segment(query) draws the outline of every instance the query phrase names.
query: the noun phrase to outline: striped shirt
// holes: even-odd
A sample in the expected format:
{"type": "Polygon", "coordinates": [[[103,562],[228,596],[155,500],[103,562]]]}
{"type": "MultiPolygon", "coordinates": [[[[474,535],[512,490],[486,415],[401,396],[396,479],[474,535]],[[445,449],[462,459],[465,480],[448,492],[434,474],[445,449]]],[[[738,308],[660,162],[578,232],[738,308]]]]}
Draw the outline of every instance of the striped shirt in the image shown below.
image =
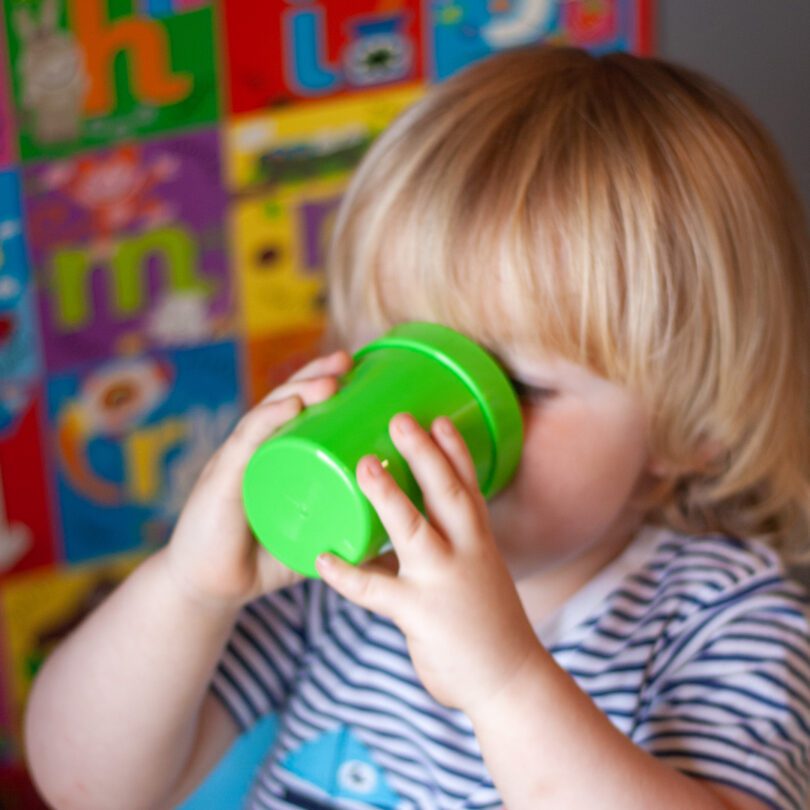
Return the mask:
{"type": "MultiPolygon", "coordinates": [[[[625,551],[536,631],[546,647],[620,731],[644,749],[684,773],[737,788],[780,810],[805,810],[810,774],[810,623],[804,591],[787,578],[776,554],[761,544],[716,537],[686,537],[667,530],[646,528],[625,551]]],[[[477,810],[502,807],[467,716],[436,703],[421,685],[411,663],[403,635],[390,621],[347,602],[319,581],[309,581],[255,601],[244,610],[215,675],[212,688],[244,730],[269,711],[278,713],[279,732],[256,778],[248,805],[252,808],[399,808],[477,810]]]]}

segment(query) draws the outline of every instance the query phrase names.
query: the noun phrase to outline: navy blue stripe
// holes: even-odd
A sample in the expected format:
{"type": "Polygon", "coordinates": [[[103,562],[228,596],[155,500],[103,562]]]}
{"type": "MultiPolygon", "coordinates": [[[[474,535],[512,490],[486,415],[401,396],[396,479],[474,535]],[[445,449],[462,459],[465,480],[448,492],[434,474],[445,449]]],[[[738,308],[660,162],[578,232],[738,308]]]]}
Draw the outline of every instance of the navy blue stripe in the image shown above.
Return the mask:
{"type": "MultiPolygon", "coordinates": [[[[719,688],[724,692],[729,692],[747,697],[754,702],[777,709],[781,712],[788,714],[795,721],[805,734],[810,735],[810,726],[803,716],[791,706],[772,699],[761,693],[755,692],[750,689],[730,684],[721,680],[708,678],[683,678],[670,681],[659,692],[660,697],[682,686],[700,686],[715,690],[719,688]]],[[[684,698],[685,699],[667,699],[668,705],[681,705],[685,703],[699,702],[684,698]]],[[[724,710],[729,708],[725,703],[705,701],[700,702],[724,710]]],[[[759,673],[760,678],[765,676],[759,673]]]]}
{"type": "Polygon", "coordinates": [[[774,810],[806,810],[794,799],[788,797],[788,806],[775,802],[772,796],[768,796],[757,790],[752,788],[748,785],[744,785],[732,780],[700,772],[685,768],[679,768],[680,772],[688,776],[702,781],[706,781],[733,788],[753,797],[762,802],[765,806],[774,810]]]}
{"type": "MultiPolygon", "coordinates": [[[[270,613],[269,617],[255,605],[249,606],[246,610],[250,615],[270,636],[274,638],[290,659],[297,659],[301,654],[305,646],[303,627],[289,624],[287,616],[270,603],[266,603],[266,610],[270,613]]],[[[242,629],[244,625],[240,624],[238,629],[242,629]]]]}
{"type": "MultiPolygon", "coordinates": [[[[761,622],[763,628],[767,628],[768,632],[761,635],[756,635],[752,633],[732,632],[724,632],[723,636],[717,640],[717,643],[726,643],[734,641],[754,642],[758,644],[766,644],[774,647],[775,651],[787,650],[802,663],[810,669],[810,653],[783,639],[774,636],[774,629],[772,623],[761,622]]],[[[797,637],[807,643],[807,638],[796,632],[797,637]]],[[[778,629],[783,632],[784,627],[780,625],[778,629]]],[[[751,620],[746,620],[740,623],[747,623],[751,620]]],[[[733,622],[729,627],[734,626],[733,622]]],[[[801,676],[805,677],[806,673],[801,676]]]]}
{"type": "MultiPolygon", "coordinates": [[[[415,739],[423,738],[437,747],[445,750],[458,757],[474,763],[478,761],[477,757],[472,756],[468,750],[424,730],[414,723],[408,715],[422,714],[408,704],[408,712],[396,713],[378,706],[369,707],[351,700],[344,700],[342,706],[346,707],[359,715],[372,714],[377,717],[386,718],[402,725],[411,730],[415,739]]],[[[327,704],[330,697],[327,684],[322,683],[313,672],[313,679],[308,683],[323,699],[327,704]]],[[[446,765],[443,769],[460,779],[468,781],[472,778],[468,772],[447,769],[446,765]]],[[[304,694],[299,697],[314,712],[323,711],[310,703],[304,694]]],[[[385,729],[379,729],[372,725],[369,727],[376,733],[386,735],[385,729]]]]}
{"type": "MultiPolygon", "coordinates": [[[[750,746],[740,743],[717,734],[711,734],[704,732],[698,732],[690,729],[681,731],[662,731],[651,734],[639,740],[638,744],[648,749],[650,748],[650,743],[658,740],[667,739],[705,740],[722,744],[739,751],[742,756],[742,762],[746,761],[751,752],[750,746]]],[[[803,786],[776,756],[770,754],[766,745],[763,750],[757,752],[760,757],[771,763],[776,770],[793,785],[798,793],[802,792],[803,786]]],[[[683,751],[685,755],[702,757],[703,753],[699,750],[694,752],[691,747],[683,751]]],[[[743,770],[749,770],[747,766],[743,770]]],[[[657,755],[657,750],[653,749],[657,755]]]]}
{"type": "MultiPolygon", "coordinates": [[[[407,684],[412,688],[420,689],[423,688],[415,674],[411,677],[407,677],[401,672],[384,668],[382,663],[375,661],[367,661],[356,657],[344,643],[335,632],[331,638],[331,642],[338,646],[354,659],[358,662],[358,666],[374,671],[392,675],[402,682],[407,684]]],[[[388,654],[402,659],[403,662],[409,662],[409,659],[399,651],[393,648],[378,643],[373,646],[378,650],[383,650],[388,654]]],[[[371,646],[371,642],[367,640],[363,639],[360,646],[371,646]]]]}
{"type": "MultiPolygon", "coordinates": [[[[285,746],[290,750],[294,750],[311,737],[328,730],[343,722],[341,714],[328,711],[325,713],[319,709],[313,709],[309,702],[302,698],[290,704],[290,711],[295,720],[311,730],[310,737],[302,737],[296,734],[293,735],[294,745],[288,743],[286,736],[284,740],[285,746]],[[326,721],[326,726],[314,725],[301,713],[302,708],[326,721]]],[[[415,784],[429,792],[435,792],[436,787],[434,783],[416,778],[410,773],[394,768],[393,771],[405,781],[415,784]]],[[[394,758],[421,765],[424,769],[424,759],[411,759],[398,754],[389,754],[394,758]]],[[[411,741],[400,737],[398,741],[413,745],[411,741]]],[[[287,734],[292,734],[291,730],[287,729],[287,734]]]]}
{"type": "MultiPolygon", "coordinates": [[[[697,656],[693,661],[705,664],[730,662],[757,665],[756,667],[752,667],[745,673],[747,677],[753,678],[758,677],[768,680],[780,686],[793,697],[810,710],[810,701],[794,688],[770,673],[762,667],[776,665],[791,675],[800,683],[805,679],[807,673],[799,671],[790,661],[779,658],[764,658],[760,655],[727,654],[715,653],[711,651],[707,651],[697,656]]],[[[722,684],[722,677],[717,679],[722,684]]],[[[739,676],[739,671],[735,674],[739,676]]]]}
{"type": "MultiPolygon", "coordinates": [[[[264,663],[277,679],[280,691],[276,694],[271,683],[262,678],[254,677],[254,681],[271,699],[271,703],[280,706],[289,690],[292,680],[279,669],[278,662],[269,655],[267,650],[246,626],[241,625],[238,639],[248,645],[259,655],[264,663]]],[[[229,650],[243,665],[249,674],[254,675],[254,670],[240,654],[237,647],[237,638],[229,644],[229,650]]],[[[297,662],[288,658],[288,663],[294,671],[297,667],[297,662]]]]}
{"type": "MultiPolygon", "coordinates": [[[[679,712],[676,719],[691,722],[704,727],[712,727],[705,715],[689,713],[689,707],[700,707],[723,711],[736,717],[743,725],[752,719],[749,715],[729,705],[720,706],[707,700],[694,699],[690,700],[669,700],[666,705],[682,708],[683,712],[679,712]]],[[[770,717],[765,719],[768,723],[780,736],[785,742],[793,742],[794,738],[787,731],[781,722],[770,717]]],[[[645,722],[673,723],[673,717],[671,713],[658,714],[652,711],[645,716],[645,722]]]]}
{"type": "MultiPolygon", "coordinates": [[[[810,648],[801,598],[780,573],[775,556],[734,539],[692,538],[663,534],[646,565],[622,577],[597,607],[554,645],[550,651],[617,727],[629,731],[634,741],[662,757],[689,757],[708,772],[693,775],[706,780],[717,767],[736,768],[742,779],[757,780],[756,790],[724,777],[713,781],[728,783],[776,807],[795,807],[810,756],[810,721],[800,716],[810,708],[810,648]],[[758,771],[734,765],[753,749],[762,760],[758,771]],[[741,667],[728,684],[712,668],[727,669],[729,664],[741,667]],[[728,724],[712,722],[709,710],[726,713],[728,724]],[[685,697],[680,690],[701,689],[698,697],[685,697]],[[742,699],[754,702],[743,709],[739,705],[742,699]]],[[[217,696],[243,726],[235,710],[258,711],[240,684],[246,651],[260,655],[263,667],[252,676],[261,683],[270,672],[292,696],[281,719],[278,748],[290,751],[339,725],[353,726],[360,739],[383,760],[403,796],[434,796],[437,807],[479,794],[485,772],[467,719],[425,699],[401,632],[389,621],[345,601],[320,581],[310,581],[267,599],[250,613],[259,624],[253,631],[243,630],[243,652],[234,651],[230,672],[221,666],[217,696]],[[262,647],[266,631],[292,663],[306,650],[306,666],[293,681],[283,676],[275,654],[262,647]]],[[[469,806],[494,808],[489,792],[469,806]]],[[[264,768],[287,783],[277,762],[264,768]]]]}
{"type": "MultiPolygon", "coordinates": [[[[636,638],[634,633],[619,634],[602,627],[596,627],[591,630],[593,635],[613,641],[622,642],[621,650],[634,650],[640,648],[653,647],[669,640],[669,634],[661,628],[654,628],[651,636],[644,636],[636,638]]],[[[555,652],[568,652],[575,651],[579,654],[592,657],[598,661],[605,661],[615,658],[617,653],[615,645],[605,649],[598,649],[580,640],[580,643],[563,644],[556,644],[551,648],[555,652]]],[[[635,627],[639,627],[638,622],[635,627]]]]}
{"type": "Polygon", "coordinates": [[[792,698],[803,705],[808,710],[808,714],[801,714],[797,716],[801,719],[801,724],[803,729],[810,735],[810,726],[804,718],[810,716],[810,701],[781,679],[770,673],[762,671],[757,673],[757,677],[770,682],[779,687],[792,698]]]}
{"type": "MultiPolygon", "coordinates": [[[[229,646],[229,656],[232,663],[230,673],[235,683],[237,676],[237,672],[232,664],[238,664],[244,671],[245,682],[248,682],[266,697],[270,706],[277,706],[283,698],[283,692],[276,696],[269,683],[264,679],[259,677],[234,643],[229,646]]],[[[264,712],[264,708],[259,706],[249,698],[249,692],[244,686],[244,682],[240,682],[240,691],[251,703],[255,710],[256,716],[261,716],[264,712]]]]}
{"type": "MultiPolygon", "coordinates": [[[[656,758],[665,759],[669,757],[679,757],[689,759],[696,763],[701,762],[709,762],[719,764],[749,777],[753,777],[761,782],[769,785],[775,789],[779,794],[792,803],[796,802],[797,798],[780,783],[772,778],[771,776],[751,767],[749,762],[745,767],[740,767],[739,763],[719,756],[678,749],[664,749],[653,752],[656,758]]],[[[713,779],[708,774],[705,778],[713,779]]]]}
{"type": "MultiPolygon", "coordinates": [[[[428,740],[436,746],[471,762],[480,761],[467,751],[444,741],[440,742],[417,727],[406,717],[374,707],[342,703],[338,705],[331,700],[332,697],[322,684],[308,682],[308,686],[314,690],[325,704],[324,709],[314,705],[303,692],[298,695],[296,700],[290,703],[288,710],[295,718],[309,726],[310,722],[301,712],[302,708],[316,717],[323,718],[323,731],[345,722],[345,715],[341,714],[340,708],[347,707],[358,715],[371,714],[394,721],[394,725],[400,723],[412,730],[412,736],[397,735],[370,725],[369,730],[375,734],[404,744],[423,754],[423,759],[414,761],[423,763],[431,757],[418,740],[428,740]]],[[[469,773],[449,771],[461,779],[469,781],[473,778],[469,773]]],[[[398,752],[388,752],[392,756],[399,756],[398,752]]]]}
{"type": "MultiPolygon", "coordinates": [[[[754,576],[757,570],[752,566],[743,562],[735,557],[724,555],[714,550],[710,550],[699,544],[691,544],[689,549],[685,550],[684,546],[678,545],[669,546],[665,545],[658,548],[665,550],[671,549],[677,552],[675,559],[686,557],[693,560],[697,564],[704,559],[719,563],[725,570],[734,569],[742,570],[748,576],[754,576]]],[[[670,559],[655,565],[660,569],[669,567],[672,563],[670,559]]]]}
{"type": "Polygon", "coordinates": [[[216,680],[212,681],[210,686],[218,697],[222,700],[225,706],[236,720],[239,727],[245,730],[249,729],[261,715],[260,709],[253,701],[233,675],[231,671],[224,668],[220,668],[217,674],[219,678],[225,679],[238,695],[251,717],[250,721],[246,722],[237,712],[237,707],[232,705],[232,698],[217,686],[216,680]]]}
{"type": "MultiPolygon", "coordinates": [[[[633,737],[635,741],[635,731],[648,725],[652,726],[656,724],[672,727],[673,722],[694,727],[707,727],[707,721],[705,715],[692,715],[688,710],[680,713],[674,718],[669,714],[663,714],[651,713],[644,718],[643,722],[639,723],[634,731],[633,737]]],[[[782,742],[796,748],[796,740],[788,734],[782,725],[778,721],[768,720],[769,729],[774,731],[782,742]]],[[[734,724],[765,746],[772,746],[771,742],[762,738],[751,724],[744,721],[750,718],[740,717],[742,721],[734,724]]],[[[800,748],[802,761],[807,763],[808,752],[807,748],[800,748]]]]}
{"type": "Polygon", "coordinates": [[[650,681],[653,685],[670,671],[672,663],[693,640],[697,636],[701,634],[707,625],[715,621],[723,608],[738,604],[747,596],[755,594],[763,588],[777,580],[773,577],[763,582],[757,582],[737,591],[713,604],[701,614],[701,620],[696,622],[689,630],[683,631],[668,649],[661,651],[650,681]]]}
{"type": "MultiPolygon", "coordinates": [[[[465,736],[470,736],[471,732],[467,729],[460,727],[451,721],[447,714],[442,714],[438,706],[433,710],[427,710],[420,706],[407,702],[403,695],[398,695],[399,702],[411,712],[425,717],[434,722],[450,727],[456,735],[460,733],[465,736]]],[[[337,680],[358,691],[364,691],[390,700],[391,694],[369,684],[359,684],[346,673],[341,673],[329,659],[325,657],[319,662],[326,669],[334,675],[337,680]]],[[[395,674],[384,670],[376,670],[395,682],[402,682],[407,684],[395,674]]],[[[311,673],[313,677],[318,677],[317,668],[313,668],[311,673]]],[[[328,684],[322,683],[324,689],[328,688],[328,684]]]]}
{"type": "MultiPolygon", "coordinates": [[[[342,681],[358,690],[363,690],[390,699],[390,694],[369,683],[362,683],[348,671],[340,669],[324,649],[324,655],[319,663],[329,670],[338,681],[342,681]]],[[[407,684],[410,688],[414,687],[411,681],[401,678],[399,674],[365,662],[361,663],[354,656],[350,648],[345,646],[340,638],[334,637],[329,641],[344,655],[357,664],[357,668],[369,672],[378,674],[397,682],[407,684]]],[[[452,726],[456,733],[468,734],[470,731],[445,710],[438,706],[433,711],[407,702],[408,709],[431,718],[435,721],[452,726]]],[[[405,698],[400,695],[401,702],[406,703],[405,698]]],[[[313,676],[316,671],[313,667],[313,676]]]]}
{"type": "MultiPolygon", "coordinates": [[[[691,582],[701,582],[714,585],[718,584],[704,578],[709,576],[720,577],[732,587],[740,581],[727,568],[718,566],[707,567],[690,558],[686,562],[667,566],[667,573],[666,582],[670,582],[672,577],[679,577],[682,573],[688,576],[682,581],[687,584],[691,582]]],[[[660,587],[660,583],[652,578],[651,583],[655,588],[660,587]]]]}
{"type": "MultiPolygon", "coordinates": [[[[756,614],[744,615],[730,623],[730,629],[738,625],[750,624],[762,627],[764,636],[773,638],[774,615],[778,616],[786,614],[773,611],[770,615],[761,617],[756,614]]],[[[807,647],[807,640],[806,630],[795,627],[789,622],[779,621],[778,630],[794,637],[795,641],[807,647]]],[[[797,621],[806,626],[805,611],[793,610],[786,613],[793,621],[797,621]]],[[[791,649],[801,655],[806,662],[810,664],[810,656],[806,651],[791,645],[791,649]]],[[[785,642],[780,639],[781,644],[785,642]]]]}

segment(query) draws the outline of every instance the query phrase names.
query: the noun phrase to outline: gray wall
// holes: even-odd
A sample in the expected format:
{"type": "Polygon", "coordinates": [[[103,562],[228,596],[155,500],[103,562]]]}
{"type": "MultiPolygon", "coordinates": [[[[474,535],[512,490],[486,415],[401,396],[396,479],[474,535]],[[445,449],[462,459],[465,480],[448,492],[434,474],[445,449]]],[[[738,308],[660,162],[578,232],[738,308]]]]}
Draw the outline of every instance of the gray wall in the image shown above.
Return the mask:
{"type": "MultiPolygon", "coordinates": [[[[806,0],[656,0],[656,52],[663,57],[702,71],[725,85],[744,101],[768,128],[783,152],[804,200],[805,211],[810,213],[810,2],[806,0]]],[[[810,588],[810,567],[799,570],[799,575],[810,588]]]]}
{"type": "Polygon", "coordinates": [[[722,83],[744,101],[768,128],[783,152],[804,200],[805,210],[810,212],[810,0],[656,0],[656,52],[663,57],[702,71],[722,83]]]}

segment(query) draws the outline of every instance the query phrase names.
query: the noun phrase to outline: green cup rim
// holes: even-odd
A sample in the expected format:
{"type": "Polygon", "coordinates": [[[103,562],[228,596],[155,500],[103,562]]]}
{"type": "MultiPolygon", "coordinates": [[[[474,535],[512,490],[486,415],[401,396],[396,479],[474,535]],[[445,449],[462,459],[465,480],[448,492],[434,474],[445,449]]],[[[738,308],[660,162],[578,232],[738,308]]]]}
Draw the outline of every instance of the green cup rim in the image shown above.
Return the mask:
{"type": "Polygon", "coordinates": [[[393,348],[407,349],[428,355],[450,368],[456,376],[464,382],[480,407],[493,444],[493,463],[487,480],[481,491],[487,497],[501,489],[511,478],[519,462],[523,443],[523,421],[519,401],[506,373],[493,356],[472,339],[451,328],[431,322],[411,321],[394,327],[384,335],[360,348],[354,355],[355,360],[380,349],[393,348]]]}

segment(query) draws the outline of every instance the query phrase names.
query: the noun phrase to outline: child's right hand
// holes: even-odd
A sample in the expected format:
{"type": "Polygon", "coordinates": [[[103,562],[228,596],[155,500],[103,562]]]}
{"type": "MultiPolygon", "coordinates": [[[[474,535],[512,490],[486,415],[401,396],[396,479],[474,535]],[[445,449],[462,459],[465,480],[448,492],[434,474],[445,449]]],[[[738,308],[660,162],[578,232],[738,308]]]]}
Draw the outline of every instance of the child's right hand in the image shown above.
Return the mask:
{"type": "Polygon", "coordinates": [[[242,477],[247,464],[255,450],[279,428],[306,407],[327,399],[338,390],[338,377],[351,369],[352,361],[348,353],[340,351],[331,355],[318,358],[306,365],[245,415],[225,442],[208,462],[183,509],[164,556],[170,574],[179,587],[194,600],[217,609],[239,607],[257,596],[291,584],[301,578],[270,555],[253,537],[247,524],[242,502],[242,477]]]}

